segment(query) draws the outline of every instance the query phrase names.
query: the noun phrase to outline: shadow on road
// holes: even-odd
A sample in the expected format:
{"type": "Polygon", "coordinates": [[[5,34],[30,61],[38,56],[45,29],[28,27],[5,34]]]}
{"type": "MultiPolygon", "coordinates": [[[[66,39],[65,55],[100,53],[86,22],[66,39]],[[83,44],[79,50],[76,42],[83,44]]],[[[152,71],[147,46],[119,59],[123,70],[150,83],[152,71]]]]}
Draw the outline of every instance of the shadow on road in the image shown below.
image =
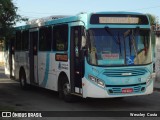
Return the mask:
{"type": "Polygon", "coordinates": [[[149,96],[130,97],[122,98],[107,98],[103,99],[89,98],[82,98],[78,97],[76,101],[72,103],[67,103],[63,101],[63,100],[59,98],[58,93],[59,92],[50,91],[52,90],[47,90],[42,88],[31,86],[30,86],[28,91],[29,91],[36,94],[41,94],[41,95],[54,100],[59,101],[59,103],[64,102],[64,104],[70,105],[74,107],[80,108],[76,110],[80,110],[112,110],[110,111],[114,110],[116,111],[116,110],[120,111],[119,110],[125,111],[130,109],[132,110],[136,110],[140,108],[143,110],[148,107],[149,109],[151,105],[152,107],[152,103],[144,102],[144,98],[145,99],[147,100],[149,96]],[[79,107],[80,106],[82,107],[79,107]],[[84,108],[86,109],[83,109],[84,108]]]}

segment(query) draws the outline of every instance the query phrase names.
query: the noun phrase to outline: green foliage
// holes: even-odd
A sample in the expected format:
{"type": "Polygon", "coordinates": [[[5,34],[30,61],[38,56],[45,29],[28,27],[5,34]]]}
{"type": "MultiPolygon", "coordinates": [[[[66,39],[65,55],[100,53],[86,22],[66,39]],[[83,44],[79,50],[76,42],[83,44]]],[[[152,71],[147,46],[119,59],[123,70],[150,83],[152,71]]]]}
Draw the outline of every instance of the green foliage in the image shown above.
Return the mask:
{"type": "Polygon", "coordinates": [[[18,9],[14,4],[12,0],[0,0],[0,36],[3,37],[10,37],[12,33],[13,30],[13,26],[17,23],[15,22],[21,21],[28,20],[21,17],[21,16],[17,14],[17,9],[18,9]]]}
{"type": "Polygon", "coordinates": [[[156,22],[156,17],[153,15],[148,13],[147,15],[148,15],[150,22],[151,25],[154,25],[156,22]]]}

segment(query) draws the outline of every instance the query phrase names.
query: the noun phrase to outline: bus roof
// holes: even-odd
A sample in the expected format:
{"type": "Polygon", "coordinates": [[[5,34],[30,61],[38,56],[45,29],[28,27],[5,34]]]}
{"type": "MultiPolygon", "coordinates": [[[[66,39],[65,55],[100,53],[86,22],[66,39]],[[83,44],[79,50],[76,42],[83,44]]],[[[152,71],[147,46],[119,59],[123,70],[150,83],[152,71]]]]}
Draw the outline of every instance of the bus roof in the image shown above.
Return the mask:
{"type": "MultiPolygon", "coordinates": [[[[21,30],[33,28],[42,26],[46,26],[51,25],[58,24],[71,22],[78,21],[82,20],[84,18],[89,17],[93,14],[108,14],[108,15],[112,14],[112,15],[116,14],[119,15],[117,14],[128,15],[126,14],[131,15],[145,15],[147,18],[149,22],[148,16],[147,16],[144,14],[136,12],[126,12],[120,11],[118,12],[102,12],[86,13],[84,12],[83,14],[83,12],[78,14],[74,16],[70,16],[58,15],[46,17],[37,19],[34,19],[25,23],[27,24],[23,26],[20,26],[16,27],[16,30],[21,30]]],[[[88,22],[87,19],[86,21],[82,21],[84,22],[88,22]]]]}

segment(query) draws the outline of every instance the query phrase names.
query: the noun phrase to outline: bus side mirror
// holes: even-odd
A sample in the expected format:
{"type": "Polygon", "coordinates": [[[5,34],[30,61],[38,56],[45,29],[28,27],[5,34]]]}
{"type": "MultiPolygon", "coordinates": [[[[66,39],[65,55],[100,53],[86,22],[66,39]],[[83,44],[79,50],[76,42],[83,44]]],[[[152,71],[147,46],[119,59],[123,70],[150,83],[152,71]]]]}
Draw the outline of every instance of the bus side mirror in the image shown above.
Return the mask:
{"type": "Polygon", "coordinates": [[[81,45],[81,49],[85,49],[86,47],[86,40],[85,36],[82,36],[81,45]]]}

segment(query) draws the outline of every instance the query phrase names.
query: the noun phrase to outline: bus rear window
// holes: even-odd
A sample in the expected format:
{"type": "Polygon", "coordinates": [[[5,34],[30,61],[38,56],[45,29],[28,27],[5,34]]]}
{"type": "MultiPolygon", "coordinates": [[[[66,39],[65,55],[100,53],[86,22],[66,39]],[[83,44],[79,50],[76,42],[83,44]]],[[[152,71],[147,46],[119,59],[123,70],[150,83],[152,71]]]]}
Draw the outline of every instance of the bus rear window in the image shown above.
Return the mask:
{"type": "Polygon", "coordinates": [[[136,15],[120,14],[106,14],[108,15],[104,14],[94,14],[91,16],[90,23],[91,24],[126,24],[141,25],[147,25],[149,24],[148,19],[145,15],[136,15]]]}

